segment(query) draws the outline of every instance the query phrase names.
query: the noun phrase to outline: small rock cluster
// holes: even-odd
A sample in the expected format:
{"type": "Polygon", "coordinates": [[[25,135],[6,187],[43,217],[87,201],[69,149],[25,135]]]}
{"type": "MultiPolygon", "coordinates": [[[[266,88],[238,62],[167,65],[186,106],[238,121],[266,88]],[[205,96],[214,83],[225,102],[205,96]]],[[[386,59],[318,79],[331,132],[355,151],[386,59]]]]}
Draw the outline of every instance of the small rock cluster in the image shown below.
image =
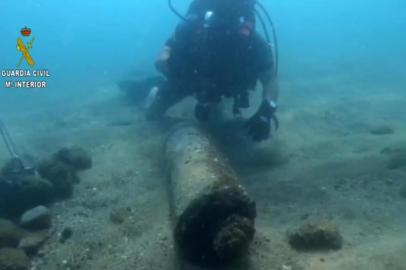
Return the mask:
{"type": "Polygon", "coordinates": [[[30,262],[30,260],[28,256],[22,250],[13,248],[3,248],[1,249],[0,250],[0,269],[5,270],[24,270],[28,269],[30,262]]]}
{"type": "Polygon", "coordinates": [[[39,205],[47,205],[56,200],[63,199],[70,197],[73,192],[74,184],[79,183],[78,171],[88,169],[92,167],[92,159],[86,151],[78,147],[72,147],[70,148],[63,148],[57,152],[48,159],[43,160],[38,163],[36,167],[38,174],[28,175],[13,175],[8,172],[9,164],[5,165],[0,174],[0,216],[7,217],[15,217],[20,215],[25,211],[39,205]]]}
{"type": "Polygon", "coordinates": [[[312,250],[336,250],[341,248],[342,246],[343,239],[336,224],[332,222],[328,221],[320,221],[322,222],[308,223],[304,224],[298,229],[293,232],[288,233],[289,243],[294,249],[299,250],[307,251],[312,250]]]}
{"type": "MultiPolygon", "coordinates": [[[[57,200],[64,199],[72,195],[74,184],[79,183],[78,171],[88,169],[92,167],[92,159],[84,149],[77,147],[63,148],[54,154],[48,159],[40,161],[35,169],[38,174],[26,175],[14,175],[9,172],[10,164],[6,164],[0,173],[0,270],[25,270],[29,269],[30,263],[30,257],[36,254],[49,237],[48,229],[52,227],[52,217],[51,210],[46,206],[57,200]],[[18,220],[18,226],[7,219],[18,220]]],[[[64,241],[72,235],[72,230],[70,229],[64,232],[64,241]]]]}
{"type": "Polygon", "coordinates": [[[51,213],[49,209],[47,207],[43,206],[38,206],[34,208],[25,212],[22,216],[20,222],[21,227],[31,229],[46,229],[50,228],[52,224],[51,213]]]}
{"type": "Polygon", "coordinates": [[[92,167],[92,159],[82,148],[76,147],[71,148],[63,148],[54,154],[51,158],[43,160],[38,164],[37,169],[41,177],[51,182],[54,188],[55,196],[59,198],[66,198],[72,196],[74,184],[81,182],[80,181],[77,175],[78,171],[89,169],[92,167]]]}
{"type": "Polygon", "coordinates": [[[10,217],[12,218],[20,216],[25,211],[39,205],[47,205],[54,200],[53,186],[50,182],[35,175],[27,175],[15,177],[0,176],[0,200],[0,216],[5,217],[10,217]]]}
{"type": "Polygon", "coordinates": [[[49,236],[47,229],[51,226],[50,220],[51,216],[50,212],[45,206],[40,206],[29,211],[23,215],[20,222],[21,226],[25,226],[27,230],[22,229],[10,221],[4,219],[0,219],[0,269],[5,270],[25,270],[29,268],[30,262],[29,256],[35,255],[42,245],[45,243],[49,236]],[[33,230],[32,226],[38,229],[33,230]]]}

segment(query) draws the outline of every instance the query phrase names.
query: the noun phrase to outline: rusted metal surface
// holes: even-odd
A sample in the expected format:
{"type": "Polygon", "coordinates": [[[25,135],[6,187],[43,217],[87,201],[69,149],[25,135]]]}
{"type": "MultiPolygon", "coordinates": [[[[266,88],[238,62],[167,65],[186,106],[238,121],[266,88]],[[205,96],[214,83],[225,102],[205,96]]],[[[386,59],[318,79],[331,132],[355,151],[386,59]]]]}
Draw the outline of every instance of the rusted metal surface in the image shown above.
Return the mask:
{"type": "Polygon", "coordinates": [[[228,163],[222,156],[203,131],[191,124],[180,124],[174,128],[167,140],[165,148],[167,161],[171,179],[172,207],[175,240],[181,256],[192,262],[205,265],[212,265],[226,263],[245,254],[255,233],[254,222],[256,214],[255,204],[249,197],[246,191],[238,182],[237,175],[228,163]]]}

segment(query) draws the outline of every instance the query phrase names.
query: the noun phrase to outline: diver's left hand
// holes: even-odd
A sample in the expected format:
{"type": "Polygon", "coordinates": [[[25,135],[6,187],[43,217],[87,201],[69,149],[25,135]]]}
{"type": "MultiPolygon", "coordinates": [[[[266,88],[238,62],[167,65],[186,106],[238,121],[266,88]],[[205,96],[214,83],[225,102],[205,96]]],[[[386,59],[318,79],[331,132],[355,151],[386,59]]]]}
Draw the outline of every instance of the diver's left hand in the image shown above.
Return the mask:
{"type": "Polygon", "coordinates": [[[276,107],[272,107],[268,101],[264,100],[256,114],[253,115],[245,124],[245,126],[248,130],[248,134],[254,141],[259,142],[265,140],[269,138],[271,134],[271,125],[272,119],[275,123],[276,128],[277,130],[279,126],[279,122],[275,114],[276,110],[276,107]]]}

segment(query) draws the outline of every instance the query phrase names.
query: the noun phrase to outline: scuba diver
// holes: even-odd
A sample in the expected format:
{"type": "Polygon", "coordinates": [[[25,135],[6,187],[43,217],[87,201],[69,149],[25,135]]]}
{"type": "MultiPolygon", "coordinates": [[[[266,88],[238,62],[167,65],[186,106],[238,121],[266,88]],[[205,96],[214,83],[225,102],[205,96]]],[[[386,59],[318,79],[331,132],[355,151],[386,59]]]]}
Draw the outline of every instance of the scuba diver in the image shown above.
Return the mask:
{"type": "Polygon", "coordinates": [[[155,64],[158,71],[164,75],[165,79],[152,89],[149,95],[150,104],[147,108],[147,118],[151,120],[158,119],[171,107],[187,96],[194,96],[198,102],[195,108],[195,117],[202,122],[208,121],[211,116],[213,106],[219,103],[223,97],[234,99],[233,112],[235,116],[241,116],[240,109],[249,107],[249,91],[255,89],[258,80],[262,83],[262,101],[256,113],[246,121],[245,125],[248,135],[255,141],[260,141],[268,139],[271,133],[271,125],[273,121],[277,129],[279,125],[275,114],[277,109],[278,92],[277,73],[277,64],[269,40],[265,41],[256,30],[256,15],[263,25],[263,20],[255,7],[258,3],[270,21],[269,16],[264,7],[255,0],[194,0],[190,5],[186,16],[182,16],[172,5],[171,0],[168,1],[173,12],[181,18],[181,22],[177,26],[174,32],[164,46],[155,64]]]}

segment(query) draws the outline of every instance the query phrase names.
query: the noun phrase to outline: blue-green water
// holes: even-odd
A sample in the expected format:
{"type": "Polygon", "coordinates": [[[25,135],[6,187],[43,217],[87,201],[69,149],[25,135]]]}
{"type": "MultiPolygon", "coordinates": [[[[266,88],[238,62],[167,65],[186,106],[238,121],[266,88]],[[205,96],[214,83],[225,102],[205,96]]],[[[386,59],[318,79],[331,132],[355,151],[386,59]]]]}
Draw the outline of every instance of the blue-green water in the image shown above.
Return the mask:
{"type": "MultiPolygon", "coordinates": [[[[272,139],[260,144],[249,143],[233,133],[233,124],[217,127],[214,132],[249,192],[257,203],[257,236],[252,252],[252,264],[248,269],[243,265],[235,269],[266,270],[360,269],[364,270],[405,269],[405,225],[406,155],[405,139],[406,101],[406,2],[402,0],[341,0],[260,0],[272,15],[279,41],[279,56],[280,108],[277,113],[281,122],[281,128],[272,139]],[[285,240],[286,232],[309,220],[331,219],[338,224],[345,240],[343,250],[330,253],[298,253],[290,249],[285,240]]],[[[62,262],[72,253],[81,258],[81,269],[131,269],[161,269],[172,257],[159,253],[164,243],[171,255],[169,216],[165,172],[161,163],[163,136],[167,130],[145,120],[142,109],[127,105],[115,82],[123,78],[142,78],[157,74],[154,62],[161,48],[180,20],[170,11],[166,0],[100,1],[0,0],[0,70],[15,69],[22,54],[15,49],[21,29],[26,26],[32,29],[31,37],[22,39],[26,43],[35,37],[31,54],[36,62],[35,69],[47,69],[50,74],[46,89],[6,89],[3,85],[7,78],[0,77],[0,119],[9,126],[19,150],[40,157],[49,156],[62,146],[79,144],[91,153],[94,159],[94,168],[80,176],[84,182],[77,185],[72,199],[53,207],[60,218],[55,226],[58,233],[66,226],[74,227],[73,240],[62,246],[55,235],[51,240],[56,251],[42,269],[66,269],[62,262]],[[130,217],[120,226],[112,226],[108,217],[117,207],[130,217]],[[80,256],[89,249],[92,258],[84,259],[80,256]]],[[[193,118],[192,106],[186,106],[174,112],[175,118],[193,118]]],[[[179,12],[185,12],[190,1],[172,0],[179,12]]],[[[9,156],[0,142],[0,162],[5,162],[9,156]]],[[[244,118],[257,109],[253,101],[252,109],[244,118]]],[[[29,69],[24,59],[21,69],[29,69]]]]}
{"type": "MultiPolygon", "coordinates": [[[[139,73],[153,72],[153,61],[163,43],[171,33],[178,20],[168,9],[166,1],[151,0],[146,3],[139,1],[121,1],[117,3],[106,1],[84,3],[80,1],[70,1],[63,3],[43,1],[22,1],[17,4],[12,1],[5,0],[0,3],[0,31],[2,41],[0,45],[1,68],[15,68],[20,55],[16,50],[16,40],[22,27],[27,26],[31,28],[36,39],[32,52],[37,64],[36,68],[49,68],[53,78],[49,81],[54,91],[61,85],[71,84],[76,82],[99,81],[105,78],[113,79],[129,69],[139,73]]],[[[273,16],[280,40],[281,64],[281,76],[307,76],[313,73],[349,72],[361,77],[371,74],[371,80],[389,79],[394,80],[401,80],[404,75],[402,68],[406,60],[404,31],[406,24],[404,15],[405,3],[400,0],[381,1],[377,0],[367,1],[290,1],[268,0],[263,2],[273,16]]],[[[180,0],[174,2],[180,11],[184,11],[188,1],[180,0]]]]}

